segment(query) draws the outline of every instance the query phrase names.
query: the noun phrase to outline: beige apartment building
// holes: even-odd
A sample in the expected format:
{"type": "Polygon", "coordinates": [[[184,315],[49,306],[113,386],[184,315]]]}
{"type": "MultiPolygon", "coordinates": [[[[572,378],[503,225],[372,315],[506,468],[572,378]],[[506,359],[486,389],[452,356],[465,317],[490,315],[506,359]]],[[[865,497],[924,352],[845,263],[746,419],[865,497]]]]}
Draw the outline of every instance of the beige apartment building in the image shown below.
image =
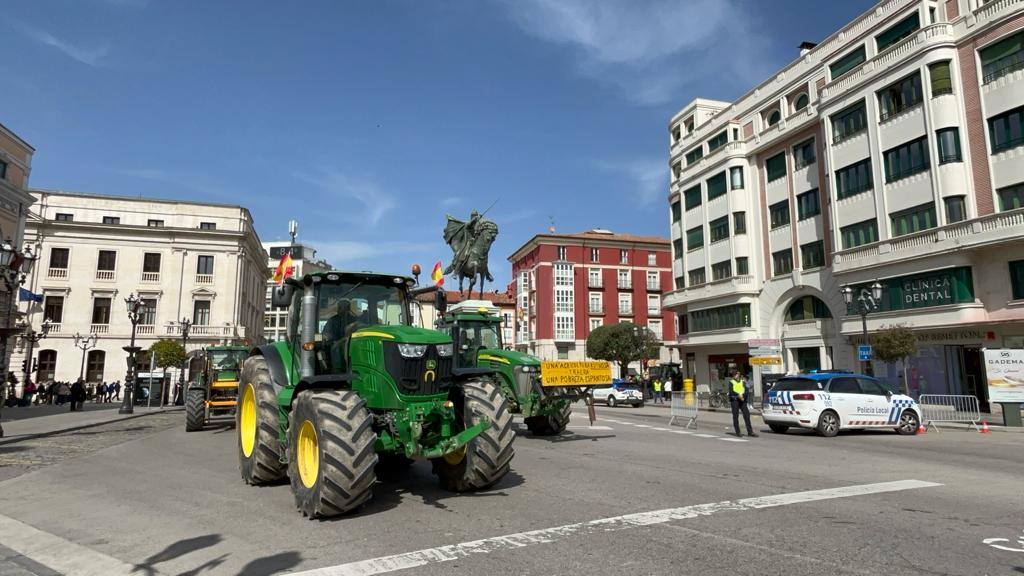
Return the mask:
{"type": "MultiPolygon", "coordinates": [[[[720,384],[734,367],[760,378],[747,352],[751,339],[780,340],[782,364],[760,369],[784,372],[832,368],[861,370],[854,349],[862,340],[862,321],[855,301],[865,295],[868,334],[902,323],[915,331],[920,346],[907,374],[912,393],[974,394],[986,405],[981,348],[1024,347],[1024,5],[1018,0],[884,0],[818,44],[803,43],[798,58],[733,103],[699,99],[684,107],[669,123],[670,209],[674,289],[665,295],[665,308],[679,315],[678,345],[697,383],[720,384]],[[867,288],[878,281],[883,297],[875,301],[867,288]],[[851,288],[855,302],[849,308],[841,290],[851,288]]],[[[901,367],[874,361],[873,371],[885,380],[899,381],[901,367]]]]}
{"type": "MultiPolygon", "coordinates": [[[[263,342],[264,296],[267,278],[267,255],[262,247],[249,211],[242,206],[32,189],[35,202],[26,227],[26,243],[37,246],[41,257],[25,287],[44,298],[42,303],[21,303],[30,324],[37,329],[46,318],[53,324],[48,337],[35,345],[35,380],[76,380],[82,367],[83,351],[75,346],[74,335],[97,335],[97,345],[84,356],[84,374],[88,382],[124,380],[127,354],[121,348],[128,345],[132,329],[124,301],[131,293],[143,299],[145,309],[137,329],[137,345],[146,349],[159,338],[181,339],[181,319],[192,321],[187,348],[189,352],[211,344],[263,342]]],[[[16,352],[14,361],[20,365],[21,358],[16,352]]]]}
{"type": "MultiPolygon", "coordinates": [[[[34,148],[0,123],[0,240],[16,254],[26,255],[24,239],[25,223],[29,208],[34,199],[26,190],[28,185],[34,148]]],[[[16,303],[21,275],[9,265],[3,270],[4,282],[0,283],[0,361],[3,369],[0,374],[6,374],[12,366],[9,361],[14,337],[21,332],[16,303]]]]}

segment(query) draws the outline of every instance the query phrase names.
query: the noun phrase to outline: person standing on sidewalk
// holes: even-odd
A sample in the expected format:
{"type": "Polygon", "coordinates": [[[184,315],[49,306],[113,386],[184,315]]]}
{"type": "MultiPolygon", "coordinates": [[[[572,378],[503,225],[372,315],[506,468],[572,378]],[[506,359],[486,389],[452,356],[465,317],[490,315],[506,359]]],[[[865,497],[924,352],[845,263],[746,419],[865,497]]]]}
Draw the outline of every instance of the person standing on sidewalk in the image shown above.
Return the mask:
{"type": "Polygon", "coordinates": [[[653,383],[654,389],[654,403],[662,403],[663,399],[662,394],[662,384],[659,378],[655,378],[653,383]]]}
{"type": "Polygon", "coordinates": [[[753,437],[758,437],[758,434],[754,432],[751,423],[747,400],[747,384],[738,370],[733,372],[733,376],[730,382],[729,396],[731,405],[735,436],[739,437],[741,436],[739,424],[739,413],[742,412],[748,436],[753,437]]]}
{"type": "Polygon", "coordinates": [[[664,397],[668,402],[671,402],[671,396],[673,389],[673,381],[671,376],[666,378],[666,379],[663,385],[664,397]]]}

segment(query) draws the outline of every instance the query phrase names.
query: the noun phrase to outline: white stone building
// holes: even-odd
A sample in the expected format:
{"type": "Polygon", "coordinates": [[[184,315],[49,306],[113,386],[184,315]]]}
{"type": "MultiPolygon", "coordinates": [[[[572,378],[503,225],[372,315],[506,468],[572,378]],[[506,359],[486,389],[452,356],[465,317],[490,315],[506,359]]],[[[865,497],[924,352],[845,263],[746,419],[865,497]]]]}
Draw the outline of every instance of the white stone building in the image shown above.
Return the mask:
{"type": "Polygon", "coordinates": [[[330,265],[324,261],[315,259],[316,250],[309,246],[299,243],[294,245],[289,241],[274,241],[261,244],[270,256],[267,262],[269,276],[267,281],[264,308],[264,336],[267,341],[274,341],[286,339],[288,315],[288,308],[272,308],[271,303],[271,295],[275,283],[271,277],[278,266],[283,255],[290,251],[294,268],[293,277],[300,278],[307,273],[330,270],[330,265]]]}
{"type": "MultiPolygon", "coordinates": [[[[876,280],[885,287],[879,309],[866,318],[869,334],[893,324],[907,324],[916,332],[921,348],[908,373],[911,392],[975,394],[986,404],[979,350],[985,347],[1024,346],[1024,88],[1024,4],[1007,0],[884,0],[816,46],[805,42],[797,59],[733,103],[696,99],[669,121],[670,217],[675,288],[665,296],[665,307],[680,316],[678,344],[697,383],[720,384],[731,367],[749,371],[748,339],[781,339],[784,371],[819,368],[861,369],[854,354],[861,335],[861,317],[847,307],[840,290],[849,285],[858,294],[876,280]]],[[[874,362],[875,374],[897,382],[899,367],[874,362]]]]}
{"type": "MultiPolygon", "coordinates": [[[[0,240],[9,244],[12,249],[23,252],[25,245],[23,241],[26,217],[34,198],[26,191],[28,184],[34,148],[0,123],[0,240]]],[[[17,372],[18,365],[9,364],[12,345],[15,341],[13,335],[20,333],[16,304],[19,275],[8,267],[3,273],[7,281],[0,283],[0,368],[0,377],[10,370],[17,372]]],[[[19,383],[22,376],[17,376],[19,383]]]]}
{"type": "MultiPolygon", "coordinates": [[[[35,345],[35,380],[75,380],[79,375],[83,352],[74,346],[73,335],[97,334],[99,343],[85,357],[85,371],[88,382],[124,380],[127,355],[121,348],[128,345],[132,328],[124,301],[131,293],[143,298],[147,308],[137,329],[137,345],[145,349],[160,338],[181,339],[180,319],[192,320],[187,351],[219,343],[260,343],[263,339],[263,301],[267,276],[266,257],[247,208],[231,205],[43,190],[32,190],[35,201],[26,228],[26,242],[38,246],[40,258],[25,287],[44,298],[43,304],[20,304],[33,328],[38,328],[46,317],[54,324],[47,338],[35,345]]],[[[20,366],[25,347],[13,359],[20,366]]]]}

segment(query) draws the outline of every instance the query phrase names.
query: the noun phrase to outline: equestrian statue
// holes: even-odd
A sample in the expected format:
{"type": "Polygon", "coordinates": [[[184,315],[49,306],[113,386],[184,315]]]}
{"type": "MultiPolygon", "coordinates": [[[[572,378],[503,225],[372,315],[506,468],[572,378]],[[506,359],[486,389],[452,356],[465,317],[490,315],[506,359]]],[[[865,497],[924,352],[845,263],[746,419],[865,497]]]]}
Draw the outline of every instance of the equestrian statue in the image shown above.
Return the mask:
{"type": "Polygon", "coordinates": [[[463,297],[471,297],[477,277],[480,281],[479,295],[482,300],[485,278],[493,283],[494,279],[488,270],[488,256],[490,248],[498,233],[498,226],[492,221],[486,219],[474,209],[468,221],[463,221],[448,215],[444,233],[444,240],[453,249],[452,263],[444,270],[444,274],[457,275],[459,282],[459,290],[463,297]],[[463,290],[463,281],[469,278],[469,289],[468,296],[463,290]]]}

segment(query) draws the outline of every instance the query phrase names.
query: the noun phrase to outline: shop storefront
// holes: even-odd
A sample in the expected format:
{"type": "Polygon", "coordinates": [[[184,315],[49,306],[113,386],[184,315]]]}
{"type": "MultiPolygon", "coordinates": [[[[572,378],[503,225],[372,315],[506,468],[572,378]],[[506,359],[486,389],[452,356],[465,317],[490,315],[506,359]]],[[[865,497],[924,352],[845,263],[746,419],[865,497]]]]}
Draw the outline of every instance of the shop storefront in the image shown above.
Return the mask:
{"type": "Polygon", "coordinates": [[[708,356],[708,360],[711,390],[726,390],[728,382],[733,372],[737,370],[749,380],[752,376],[748,354],[716,354],[708,356]]]}

